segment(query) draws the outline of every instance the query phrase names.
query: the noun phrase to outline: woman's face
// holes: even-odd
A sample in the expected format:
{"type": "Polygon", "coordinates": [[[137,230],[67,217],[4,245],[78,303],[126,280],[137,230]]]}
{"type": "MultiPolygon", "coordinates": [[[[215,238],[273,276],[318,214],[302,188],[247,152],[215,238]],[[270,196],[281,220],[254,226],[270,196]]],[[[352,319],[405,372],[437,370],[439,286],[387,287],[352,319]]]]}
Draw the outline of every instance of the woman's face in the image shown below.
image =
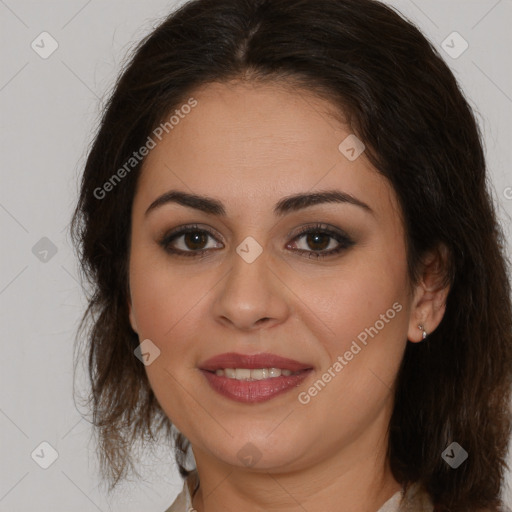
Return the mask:
{"type": "MultiPolygon", "coordinates": [[[[300,469],[345,452],[348,465],[375,455],[377,447],[382,448],[392,406],[394,382],[408,337],[416,339],[420,334],[412,317],[413,295],[409,293],[404,232],[394,191],[386,180],[371,166],[349,130],[327,113],[331,105],[308,93],[272,85],[211,84],[193,93],[197,106],[181,110],[179,121],[158,141],[146,159],[133,203],[130,263],[130,321],[149,355],[146,370],[154,393],[169,418],[191,442],[198,465],[207,458],[231,466],[253,466],[267,471],[300,469]],[[268,353],[300,362],[300,376],[269,377],[264,371],[251,374],[264,379],[250,383],[206,372],[204,362],[225,352],[246,355],[268,353]],[[185,205],[173,200],[153,202],[171,190],[215,201],[216,209],[195,198],[185,205]],[[339,201],[307,200],[314,193],[337,192],[339,201]],[[222,394],[209,383],[214,380],[226,393],[222,394]],[[189,233],[174,233],[192,225],[189,233]],[[291,201],[297,195],[307,196],[302,200],[291,201]]],[[[248,363],[217,363],[217,368],[237,364],[239,378],[248,378],[248,363]]],[[[256,361],[253,369],[281,365],[270,361],[256,361]]]]}

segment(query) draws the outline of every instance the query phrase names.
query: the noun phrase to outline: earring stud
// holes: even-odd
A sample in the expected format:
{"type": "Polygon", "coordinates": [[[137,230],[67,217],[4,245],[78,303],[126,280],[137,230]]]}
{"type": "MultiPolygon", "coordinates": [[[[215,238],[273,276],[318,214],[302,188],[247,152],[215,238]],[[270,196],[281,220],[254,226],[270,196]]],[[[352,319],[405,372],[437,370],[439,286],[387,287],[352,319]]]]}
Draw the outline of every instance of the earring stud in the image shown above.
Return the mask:
{"type": "Polygon", "coordinates": [[[419,326],[418,324],[418,328],[422,331],[422,337],[424,341],[427,337],[428,336],[426,331],[425,330],[423,325],[421,323],[419,326]]]}

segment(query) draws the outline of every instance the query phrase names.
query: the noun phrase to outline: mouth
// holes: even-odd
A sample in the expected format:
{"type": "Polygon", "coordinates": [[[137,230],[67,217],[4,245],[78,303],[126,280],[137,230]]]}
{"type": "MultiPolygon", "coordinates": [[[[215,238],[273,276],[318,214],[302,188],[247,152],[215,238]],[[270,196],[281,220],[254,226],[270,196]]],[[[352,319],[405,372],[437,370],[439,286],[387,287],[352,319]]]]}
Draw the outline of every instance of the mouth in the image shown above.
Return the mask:
{"type": "Polygon", "coordinates": [[[234,401],[248,403],[256,403],[266,401],[299,386],[313,370],[312,365],[268,353],[264,353],[253,355],[248,355],[233,353],[226,353],[213,357],[200,364],[199,368],[214,391],[234,401]]]}
{"type": "Polygon", "coordinates": [[[291,370],[271,367],[272,368],[259,368],[255,369],[243,368],[220,368],[214,371],[210,371],[210,373],[214,373],[218,376],[236,380],[251,381],[262,380],[270,378],[276,378],[282,376],[299,375],[303,370],[292,372],[291,370]]]}
{"type": "Polygon", "coordinates": [[[305,370],[312,369],[312,365],[269,353],[262,353],[251,355],[235,353],[231,352],[217,355],[199,364],[198,367],[202,370],[213,372],[229,369],[252,370],[277,369],[282,371],[299,372],[305,370]]]}

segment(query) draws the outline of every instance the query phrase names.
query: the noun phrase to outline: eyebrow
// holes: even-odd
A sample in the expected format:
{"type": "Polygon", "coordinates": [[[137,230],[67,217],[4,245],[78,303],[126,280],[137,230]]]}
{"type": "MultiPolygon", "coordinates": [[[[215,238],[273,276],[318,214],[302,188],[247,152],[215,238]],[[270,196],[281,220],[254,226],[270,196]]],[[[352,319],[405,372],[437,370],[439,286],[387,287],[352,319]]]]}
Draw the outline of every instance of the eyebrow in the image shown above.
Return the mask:
{"type": "MultiPolygon", "coordinates": [[[[316,205],[326,203],[342,203],[354,205],[359,207],[370,213],[375,213],[366,203],[347,193],[339,190],[328,190],[320,192],[299,194],[288,196],[280,200],[274,207],[274,216],[280,216],[316,205]]],[[[156,198],[146,210],[145,216],[154,210],[168,203],[176,203],[186,207],[196,209],[208,214],[224,217],[226,216],[226,210],[222,202],[216,199],[175,190],[171,190],[156,198]]]]}

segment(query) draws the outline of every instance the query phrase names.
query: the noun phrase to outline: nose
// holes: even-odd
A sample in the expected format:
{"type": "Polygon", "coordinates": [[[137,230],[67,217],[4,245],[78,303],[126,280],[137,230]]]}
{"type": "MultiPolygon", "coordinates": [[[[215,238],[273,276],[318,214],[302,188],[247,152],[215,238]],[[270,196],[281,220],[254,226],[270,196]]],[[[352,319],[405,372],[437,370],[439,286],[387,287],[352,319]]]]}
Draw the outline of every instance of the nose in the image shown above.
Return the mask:
{"type": "Polygon", "coordinates": [[[235,253],[233,265],[216,289],[218,294],[213,305],[213,312],[217,321],[230,328],[246,331],[251,331],[262,327],[269,328],[285,321],[289,314],[289,307],[286,294],[286,287],[276,271],[270,267],[264,251],[254,262],[248,263],[235,253]]]}

